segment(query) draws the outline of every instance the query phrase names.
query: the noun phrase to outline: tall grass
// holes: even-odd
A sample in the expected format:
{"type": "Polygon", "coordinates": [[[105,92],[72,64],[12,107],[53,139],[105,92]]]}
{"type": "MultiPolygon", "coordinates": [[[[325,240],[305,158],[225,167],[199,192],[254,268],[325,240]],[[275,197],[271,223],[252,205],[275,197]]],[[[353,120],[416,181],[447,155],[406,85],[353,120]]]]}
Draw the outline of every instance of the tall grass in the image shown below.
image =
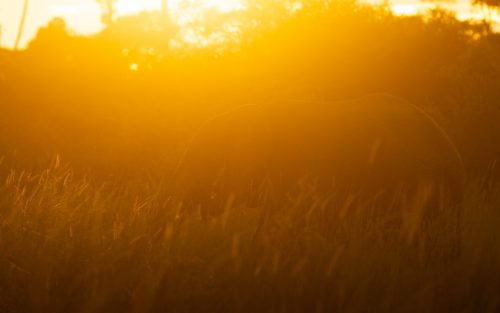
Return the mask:
{"type": "Polygon", "coordinates": [[[10,168],[7,164],[0,165],[0,312],[347,312],[498,312],[500,308],[500,200],[497,187],[491,186],[487,192],[479,182],[469,182],[464,209],[461,254],[455,258],[423,263],[418,257],[427,247],[412,246],[383,238],[384,230],[359,219],[344,219],[344,231],[335,236],[325,236],[316,223],[298,218],[291,207],[289,214],[280,214],[266,230],[258,244],[251,241],[260,216],[258,209],[228,207],[220,218],[204,221],[195,214],[182,224],[176,225],[176,205],[168,203],[168,193],[146,178],[126,183],[118,179],[96,177],[75,172],[56,158],[48,168],[28,171],[10,168]]]}

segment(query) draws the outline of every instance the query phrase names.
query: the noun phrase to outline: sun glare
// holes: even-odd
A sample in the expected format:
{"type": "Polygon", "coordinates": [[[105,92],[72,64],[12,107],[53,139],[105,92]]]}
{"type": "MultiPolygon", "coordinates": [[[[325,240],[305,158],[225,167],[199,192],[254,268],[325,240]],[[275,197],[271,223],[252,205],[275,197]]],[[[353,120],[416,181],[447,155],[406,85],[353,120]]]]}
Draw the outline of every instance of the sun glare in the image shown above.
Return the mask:
{"type": "Polygon", "coordinates": [[[207,16],[215,14],[225,14],[237,11],[244,11],[246,8],[246,0],[170,0],[168,3],[168,9],[170,16],[175,23],[181,27],[179,37],[171,40],[170,45],[171,48],[195,47],[205,47],[215,45],[222,45],[239,40],[240,26],[233,21],[229,22],[227,21],[214,24],[215,21],[207,22],[207,16]]]}
{"type": "Polygon", "coordinates": [[[392,11],[397,15],[414,15],[418,13],[422,10],[422,9],[417,6],[414,4],[395,4],[391,6],[392,11]]]}
{"type": "Polygon", "coordinates": [[[212,8],[224,13],[240,10],[243,10],[245,7],[242,2],[241,0],[204,0],[200,1],[200,6],[207,8],[212,8]]]}
{"type": "Polygon", "coordinates": [[[168,2],[168,9],[170,10],[170,14],[176,17],[181,21],[191,20],[209,10],[214,10],[220,13],[227,13],[240,10],[244,10],[246,6],[242,0],[172,0],[168,2]]]}

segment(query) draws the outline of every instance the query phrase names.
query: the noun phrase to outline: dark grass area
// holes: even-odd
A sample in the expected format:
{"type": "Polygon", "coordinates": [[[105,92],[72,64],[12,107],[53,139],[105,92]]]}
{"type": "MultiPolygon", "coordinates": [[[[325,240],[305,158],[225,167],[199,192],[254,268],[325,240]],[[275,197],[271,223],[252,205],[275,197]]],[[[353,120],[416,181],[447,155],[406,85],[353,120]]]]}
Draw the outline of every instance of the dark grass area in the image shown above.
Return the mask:
{"type": "MultiPolygon", "coordinates": [[[[343,222],[348,231],[342,236],[327,238],[311,223],[307,226],[294,225],[288,215],[276,216],[257,244],[252,240],[258,221],[258,209],[244,208],[230,208],[218,219],[202,220],[195,214],[179,226],[175,219],[175,206],[160,207],[161,197],[144,181],[141,188],[121,186],[123,181],[99,181],[71,175],[69,167],[52,168],[37,172],[12,172],[1,177],[2,223],[0,228],[1,238],[0,302],[3,312],[311,312],[345,311],[350,312],[493,312],[499,311],[500,269],[498,191],[497,187],[488,192],[478,190],[479,183],[469,183],[465,204],[460,255],[441,259],[429,258],[429,247],[409,244],[396,232],[384,237],[384,229],[370,229],[365,218],[347,218],[343,222]]],[[[445,223],[434,229],[436,236],[445,223]]]]}

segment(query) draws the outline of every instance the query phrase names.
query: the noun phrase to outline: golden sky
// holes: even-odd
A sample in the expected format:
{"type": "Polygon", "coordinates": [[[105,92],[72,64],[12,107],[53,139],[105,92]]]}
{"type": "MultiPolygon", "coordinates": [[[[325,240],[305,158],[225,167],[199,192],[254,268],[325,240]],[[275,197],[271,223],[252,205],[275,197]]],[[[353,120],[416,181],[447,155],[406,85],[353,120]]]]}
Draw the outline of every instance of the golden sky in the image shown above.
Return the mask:
{"type": "MultiPolygon", "coordinates": [[[[100,8],[96,0],[31,0],[24,34],[22,40],[23,46],[33,37],[40,26],[46,25],[51,18],[58,16],[64,18],[71,29],[80,34],[89,34],[97,31],[101,28],[100,17],[100,8]]],[[[0,0],[0,24],[1,28],[0,43],[1,47],[12,47],[14,42],[21,15],[24,0],[0,0]]],[[[207,8],[214,8],[224,11],[244,9],[245,0],[197,0],[197,6],[180,9],[179,3],[186,0],[169,0],[170,13],[174,15],[176,20],[180,23],[194,14],[207,8]]],[[[117,7],[117,15],[126,15],[145,10],[155,10],[160,8],[161,0],[118,0],[117,7]]],[[[396,14],[414,14],[436,5],[429,2],[418,2],[418,0],[392,0],[390,2],[396,14]]],[[[446,2],[441,5],[456,11],[458,17],[462,19],[473,18],[479,19],[483,16],[479,9],[471,7],[469,0],[457,0],[457,2],[446,2]]],[[[500,16],[495,14],[494,19],[498,22],[496,26],[500,25],[500,16]]],[[[374,4],[383,0],[365,0],[374,4]]]]}

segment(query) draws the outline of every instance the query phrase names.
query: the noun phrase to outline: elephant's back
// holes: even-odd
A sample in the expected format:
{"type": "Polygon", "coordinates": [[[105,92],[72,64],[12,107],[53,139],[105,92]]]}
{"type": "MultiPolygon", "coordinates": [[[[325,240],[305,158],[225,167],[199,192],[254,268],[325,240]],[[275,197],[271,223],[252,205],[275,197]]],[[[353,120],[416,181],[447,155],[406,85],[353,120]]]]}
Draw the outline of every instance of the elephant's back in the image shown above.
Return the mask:
{"type": "Polygon", "coordinates": [[[407,182],[413,180],[417,180],[423,183],[438,185],[446,188],[450,197],[460,199],[463,195],[463,188],[465,177],[465,172],[462,158],[455,145],[448,135],[436,121],[422,109],[402,99],[393,96],[377,94],[338,104],[343,109],[337,109],[348,123],[350,119],[363,125],[353,141],[359,140],[363,144],[370,144],[365,140],[372,140],[376,141],[378,152],[372,151],[370,159],[377,174],[376,178],[383,180],[384,176],[390,176],[391,172],[399,180],[407,182]]]}
{"type": "Polygon", "coordinates": [[[274,131],[271,136],[275,143],[276,166],[284,166],[284,171],[302,166],[305,171],[313,172],[325,180],[337,179],[341,184],[364,185],[371,189],[387,188],[391,185],[419,181],[426,181],[447,186],[457,195],[462,193],[464,174],[462,159],[454,144],[444,130],[424,111],[408,102],[393,96],[378,94],[347,101],[333,102],[305,102],[291,101],[270,105],[267,109],[271,127],[274,131]]]}
{"type": "Polygon", "coordinates": [[[202,125],[191,141],[177,171],[180,184],[187,191],[186,196],[199,196],[207,198],[214,188],[223,194],[254,192],[253,186],[261,184],[267,177],[276,187],[275,191],[284,195],[304,176],[310,176],[319,184],[323,191],[330,191],[334,188],[362,188],[376,193],[381,190],[392,190],[400,184],[415,185],[423,182],[446,187],[448,193],[458,200],[462,195],[464,172],[461,158],[450,138],[432,118],[419,108],[399,98],[383,95],[372,95],[350,101],[334,102],[279,101],[265,104],[240,106],[214,117],[202,125]]]}

